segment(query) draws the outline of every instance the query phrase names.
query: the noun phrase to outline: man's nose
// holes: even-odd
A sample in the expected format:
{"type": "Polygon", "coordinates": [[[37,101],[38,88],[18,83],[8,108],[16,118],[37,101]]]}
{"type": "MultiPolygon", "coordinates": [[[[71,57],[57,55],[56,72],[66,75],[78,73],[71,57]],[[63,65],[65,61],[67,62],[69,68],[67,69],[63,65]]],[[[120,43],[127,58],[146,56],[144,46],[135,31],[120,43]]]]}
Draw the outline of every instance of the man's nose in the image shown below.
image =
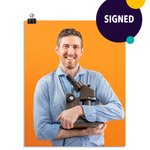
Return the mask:
{"type": "Polygon", "coordinates": [[[70,46],[68,49],[68,54],[70,55],[74,54],[74,50],[73,47],[70,46]]]}

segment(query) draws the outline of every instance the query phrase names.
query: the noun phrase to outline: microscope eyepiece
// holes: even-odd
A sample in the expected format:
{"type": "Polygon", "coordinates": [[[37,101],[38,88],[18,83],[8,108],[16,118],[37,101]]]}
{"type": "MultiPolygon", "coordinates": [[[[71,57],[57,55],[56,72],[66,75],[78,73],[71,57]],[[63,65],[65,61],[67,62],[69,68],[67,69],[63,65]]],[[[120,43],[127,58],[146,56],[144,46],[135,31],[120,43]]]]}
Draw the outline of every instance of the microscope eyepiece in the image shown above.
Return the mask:
{"type": "Polygon", "coordinates": [[[69,73],[66,77],[66,78],[73,86],[76,82],[76,80],[74,78],[73,79],[69,73]]]}
{"type": "Polygon", "coordinates": [[[73,89],[77,92],[79,92],[80,88],[84,85],[83,84],[81,81],[77,82],[73,77],[72,79],[72,76],[68,74],[66,77],[67,80],[73,85],[73,89]]]}

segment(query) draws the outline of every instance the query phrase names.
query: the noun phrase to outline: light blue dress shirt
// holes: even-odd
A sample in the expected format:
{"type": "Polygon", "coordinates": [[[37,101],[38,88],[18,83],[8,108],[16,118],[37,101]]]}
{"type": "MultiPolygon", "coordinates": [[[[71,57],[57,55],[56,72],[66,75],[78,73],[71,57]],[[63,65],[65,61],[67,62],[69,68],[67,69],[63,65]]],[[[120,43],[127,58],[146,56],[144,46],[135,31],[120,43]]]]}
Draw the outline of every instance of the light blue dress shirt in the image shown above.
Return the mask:
{"type": "MultiPolygon", "coordinates": [[[[72,85],[70,83],[66,78],[66,75],[60,66],[56,70],[40,79],[37,84],[34,95],[34,127],[36,135],[38,140],[50,140],[53,146],[63,146],[63,140],[53,140],[58,133],[60,129],[60,121],[56,121],[57,117],[61,114],[61,112],[65,110],[66,100],[66,93],[74,93],[75,97],[79,97],[79,93],[75,92],[72,85]]],[[[96,97],[96,101],[92,103],[92,106],[82,105],[85,115],[85,117],[88,121],[93,122],[97,121],[101,122],[105,122],[113,120],[120,120],[124,118],[124,110],[120,102],[112,89],[109,84],[101,74],[97,72],[79,67],[79,69],[75,77],[76,82],[77,81],[81,80],[83,84],[87,85],[91,83],[91,88],[95,90],[96,97]],[[99,101],[101,104],[103,105],[99,105],[99,101]]],[[[65,146],[100,146],[104,145],[104,139],[103,135],[96,135],[75,137],[69,138],[65,140],[65,146]]]]}

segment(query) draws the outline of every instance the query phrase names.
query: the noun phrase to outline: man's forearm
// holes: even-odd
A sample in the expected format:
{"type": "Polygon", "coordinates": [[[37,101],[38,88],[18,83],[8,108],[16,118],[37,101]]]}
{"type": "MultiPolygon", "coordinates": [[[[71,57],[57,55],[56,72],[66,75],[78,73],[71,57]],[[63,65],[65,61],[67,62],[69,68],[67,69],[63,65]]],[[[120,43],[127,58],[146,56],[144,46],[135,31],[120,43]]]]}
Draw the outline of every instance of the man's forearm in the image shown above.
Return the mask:
{"type": "Polygon", "coordinates": [[[86,129],[73,129],[67,130],[61,129],[53,140],[64,139],[78,136],[84,136],[88,135],[88,133],[86,129]]]}
{"type": "Polygon", "coordinates": [[[94,128],[88,127],[90,128],[82,129],[73,129],[67,130],[61,129],[53,140],[64,139],[78,136],[82,136],[93,135],[102,135],[104,130],[105,130],[106,126],[106,124],[102,125],[104,124],[100,124],[100,125],[94,128]]]}

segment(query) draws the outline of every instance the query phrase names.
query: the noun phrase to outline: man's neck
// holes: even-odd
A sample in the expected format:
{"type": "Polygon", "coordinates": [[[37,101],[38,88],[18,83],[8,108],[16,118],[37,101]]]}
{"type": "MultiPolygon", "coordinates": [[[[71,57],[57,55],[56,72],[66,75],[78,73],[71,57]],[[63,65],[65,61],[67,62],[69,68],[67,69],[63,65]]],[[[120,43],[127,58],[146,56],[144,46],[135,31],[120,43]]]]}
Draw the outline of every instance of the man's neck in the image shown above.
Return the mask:
{"type": "Polygon", "coordinates": [[[74,78],[79,68],[79,64],[76,65],[73,69],[69,69],[64,66],[61,64],[60,65],[60,66],[62,69],[66,74],[67,76],[69,74],[74,78]]]}

